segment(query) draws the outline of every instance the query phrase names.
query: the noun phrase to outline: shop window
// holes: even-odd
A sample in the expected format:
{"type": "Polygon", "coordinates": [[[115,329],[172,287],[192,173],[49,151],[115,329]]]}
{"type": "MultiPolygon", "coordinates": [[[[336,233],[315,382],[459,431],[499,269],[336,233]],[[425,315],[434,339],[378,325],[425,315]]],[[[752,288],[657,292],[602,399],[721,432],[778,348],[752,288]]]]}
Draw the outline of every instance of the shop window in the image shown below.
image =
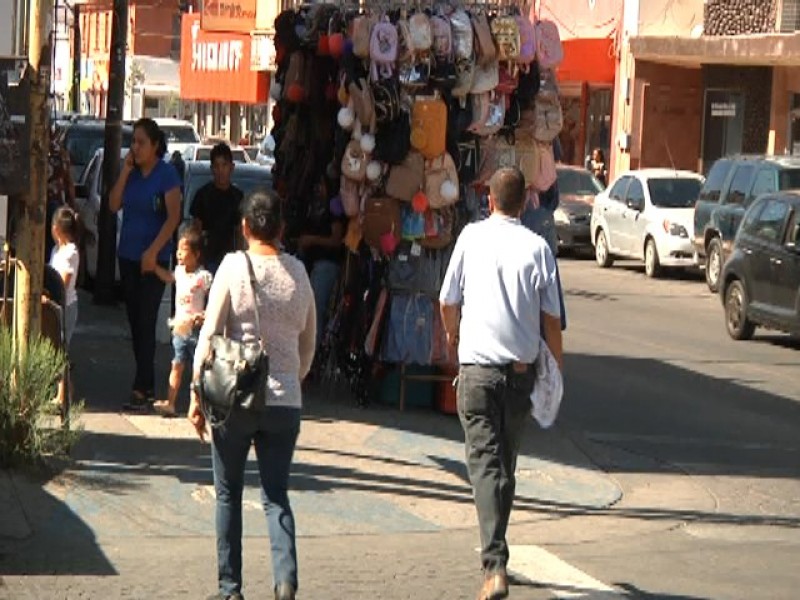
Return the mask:
{"type": "Polygon", "coordinates": [[[800,30],[800,0],[783,0],[781,8],[780,24],[781,22],[780,31],[783,33],[791,33],[800,30]]]}
{"type": "Polygon", "coordinates": [[[742,152],[743,144],[745,99],[743,92],[723,90],[707,90],[705,100],[703,142],[703,160],[704,170],[709,168],[713,162],[719,158],[742,152]]]}

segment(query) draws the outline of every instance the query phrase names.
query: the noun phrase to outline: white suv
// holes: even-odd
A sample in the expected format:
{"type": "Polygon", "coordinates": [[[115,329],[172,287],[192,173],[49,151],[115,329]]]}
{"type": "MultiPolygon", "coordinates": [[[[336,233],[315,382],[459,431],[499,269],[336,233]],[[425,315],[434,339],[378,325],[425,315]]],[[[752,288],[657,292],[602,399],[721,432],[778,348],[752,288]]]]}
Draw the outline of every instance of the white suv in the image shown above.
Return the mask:
{"type": "Polygon", "coordinates": [[[164,133],[166,138],[167,146],[167,158],[177,150],[182,156],[189,146],[201,144],[201,138],[191,122],[170,118],[156,118],[155,121],[164,133]]]}
{"type": "Polygon", "coordinates": [[[644,261],[646,274],[650,277],[657,277],[662,267],[695,267],[693,240],[693,219],[694,207],[703,183],[702,176],[694,172],[663,169],[644,169],[623,173],[604,191],[595,197],[591,219],[591,234],[598,265],[605,268],[612,266],[615,257],[631,258],[644,261]]]}

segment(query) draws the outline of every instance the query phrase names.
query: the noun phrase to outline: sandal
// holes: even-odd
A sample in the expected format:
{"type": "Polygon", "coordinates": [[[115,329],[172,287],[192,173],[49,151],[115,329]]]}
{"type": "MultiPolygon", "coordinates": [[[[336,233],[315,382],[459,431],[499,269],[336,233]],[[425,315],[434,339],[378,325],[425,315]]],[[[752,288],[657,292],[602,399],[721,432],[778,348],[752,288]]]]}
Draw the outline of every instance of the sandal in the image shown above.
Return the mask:
{"type": "Polygon", "coordinates": [[[180,415],[171,407],[167,401],[158,401],[153,403],[153,409],[163,418],[176,418],[180,415]]]}

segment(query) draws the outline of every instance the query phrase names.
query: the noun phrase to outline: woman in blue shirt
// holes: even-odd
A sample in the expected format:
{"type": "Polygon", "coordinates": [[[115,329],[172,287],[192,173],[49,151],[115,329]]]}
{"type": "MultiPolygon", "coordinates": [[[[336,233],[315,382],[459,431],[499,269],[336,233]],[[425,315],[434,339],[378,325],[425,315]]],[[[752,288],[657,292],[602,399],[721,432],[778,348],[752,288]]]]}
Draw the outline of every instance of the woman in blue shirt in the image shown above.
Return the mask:
{"type": "Polygon", "coordinates": [[[125,159],[119,178],[110,194],[109,205],[112,213],[124,209],[118,249],[119,268],[127,314],[131,330],[136,369],[131,398],[126,408],[133,410],[147,410],[154,401],[154,362],[158,311],[164,291],[164,284],[155,274],[156,265],[167,268],[173,249],[173,235],[179,224],[181,200],[180,180],[174,166],[162,160],[167,150],[164,134],[152,119],[144,118],[135,123],[131,148],[125,159]]]}

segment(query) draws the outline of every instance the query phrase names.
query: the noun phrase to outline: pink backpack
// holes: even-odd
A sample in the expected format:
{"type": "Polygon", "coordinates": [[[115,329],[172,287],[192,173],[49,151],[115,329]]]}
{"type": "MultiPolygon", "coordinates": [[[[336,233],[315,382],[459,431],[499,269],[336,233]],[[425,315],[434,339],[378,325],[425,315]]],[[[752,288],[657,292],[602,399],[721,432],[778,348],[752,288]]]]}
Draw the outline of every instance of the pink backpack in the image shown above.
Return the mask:
{"type": "Polygon", "coordinates": [[[388,79],[393,76],[395,64],[398,58],[398,51],[399,41],[397,28],[386,19],[385,19],[373,25],[370,41],[371,79],[376,82],[380,79],[388,79]]]}
{"type": "Polygon", "coordinates": [[[540,66],[545,69],[552,69],[556,67],[563,61],[564,55],[559,32],[557,25],[553,22],[548,20],[544,20],[536,23],[536,58],[540,66]]]}
{"type": "Polygon", "coordinates": [[[517,63],[522,67],[528,66],[536,59],[536,32],[535,28],[529,19],[523,15],[517,15],[516,18],[520,35],[520,50],[517,59],[517,63]]]}

